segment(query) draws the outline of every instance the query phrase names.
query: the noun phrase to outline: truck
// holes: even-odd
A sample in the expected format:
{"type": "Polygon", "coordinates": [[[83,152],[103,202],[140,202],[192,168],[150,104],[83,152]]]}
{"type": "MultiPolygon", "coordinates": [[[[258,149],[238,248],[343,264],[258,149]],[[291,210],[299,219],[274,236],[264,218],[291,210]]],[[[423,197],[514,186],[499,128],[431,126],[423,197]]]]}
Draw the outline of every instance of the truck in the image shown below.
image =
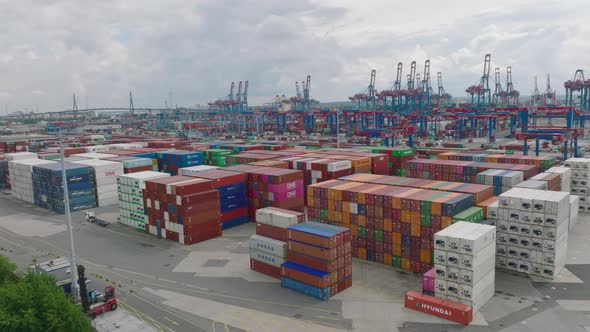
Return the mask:
{"type": "Polygon", "coordinates": [[[89,306],[87,312],[90,317],[94,318],[106,312],[116,310],[118,306],[117,301],[115,294],[115,286],[109,285],[104,288],[104,293],[97,292],[96,289],[88,293],[93,295],[93,297],[89,299],[89,306]]]}
{"type": "Polygon", "coordinates": [[[117,300],[115,292],[115,287],[111,285],[105,286],[103,294],[95,290],[87,291],[86,286],[85,269],[83,265],[78,265],[78,271],[79,277],[78,281],[80,288],[80,303],[85,311],[92,319],[106,312],[116,310],[118,306],[117,300]]]}
{"type": "Polygon", "coordinates": [[[86,211],[85,214],[85,218],[86,222],[94,223],[102,227],[107,227],[109,224],[110,223],[106,221],[97,217],[96,216],[94,211],[86,211]]]}

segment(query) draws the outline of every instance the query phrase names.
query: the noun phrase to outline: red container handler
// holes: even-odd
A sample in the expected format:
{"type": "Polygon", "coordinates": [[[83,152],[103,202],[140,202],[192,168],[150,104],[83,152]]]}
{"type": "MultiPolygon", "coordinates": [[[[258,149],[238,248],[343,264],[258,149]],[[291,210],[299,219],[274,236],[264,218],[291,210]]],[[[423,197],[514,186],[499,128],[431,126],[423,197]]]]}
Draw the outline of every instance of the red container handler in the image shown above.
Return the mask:
{"type": "Polygon", "coordinates": [[[413,291],[411,291],[405,294],[405,307],[414,310],[426,313],[445,319],[462,324],[467,325],[472,321],[473,317],[472,307],[465,305],[423,294],[413,291]]]}
{"type": "Polygon", "coordinates": [[[251,270],[264,274],[277,279],[280,279],[281,275],[281,268],[256,260],[255,260],[251,258],[250,261],[250,266],[251,270]]]}

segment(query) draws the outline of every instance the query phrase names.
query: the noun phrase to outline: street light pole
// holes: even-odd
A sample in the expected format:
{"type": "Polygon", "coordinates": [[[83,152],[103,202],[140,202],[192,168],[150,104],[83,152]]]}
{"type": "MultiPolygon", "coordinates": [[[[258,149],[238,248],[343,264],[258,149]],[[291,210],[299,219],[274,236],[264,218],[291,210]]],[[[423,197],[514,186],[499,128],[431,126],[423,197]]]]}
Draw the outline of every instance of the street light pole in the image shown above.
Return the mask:
{"type": "Polygon", "coordinates": [[[340,148],[340,144],[339,127],[339,115],[340,111],[338,110],[336,110],[336,125],[337,143],[337,148],[340,148]]]}
{"type": "Polygon", "coordinates": [[[77,300],[79,294],[78,275],[77,265],[75,252],[73,231],[70,208],[69,199],[69,193],[67,185],[66,171],[64,157],[65,159],[64,151],[62,130],[60,127],[59,132],[59,137],[61,157],[61,167],[62,181],[64,200],[64,204],[66,215],[67,229],[69,237],[70,252],[69,253],[70,267],[70,271],[72,278],[72,296],[74,300],[77,300]]]}

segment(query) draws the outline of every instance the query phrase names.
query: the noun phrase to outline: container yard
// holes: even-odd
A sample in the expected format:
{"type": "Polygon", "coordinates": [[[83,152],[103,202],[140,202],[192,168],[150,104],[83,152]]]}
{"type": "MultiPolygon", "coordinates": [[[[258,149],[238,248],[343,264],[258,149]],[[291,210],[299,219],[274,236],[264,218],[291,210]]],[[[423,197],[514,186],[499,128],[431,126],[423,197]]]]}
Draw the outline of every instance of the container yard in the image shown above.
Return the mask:
{"type": "Polygon", "coordinates": [[[585,122],[590,102],[576,103],[574,93],[583,101],[590,93],[571,88],[580,79],[564,83],[568,97],[562,105],[549,98],[544,104],[521,103],[512,85],[509,95],[499,85],[493,93],[488,87],[491,55],[484,56],[484,74],[476,85],[466,87],[467,100],[453,99],[441,86],[436,94],[430,86],[430,60],[425,61],[422,79],[416,77],[416,61],[412,62],[408,83],[402,82],[403,63],[399,63],[395,86],[377,91],[373,69],[368,87],[337,106],[326,106],[309,98],[310,76],[303,83],[305,94],[261,106],[247,105],[248,81],[238,83],[239,88],[204,108],[145,109],[132,106],[111,116],[78,109],[61,112],[0,117],[3,128],[27,129],[28,134],[0,137],[0,247],[23,265],[38,258],[66,263],[70,248],[64,234],[72,232],[78,255],[98,282],[108,279],[117,284],[122,306],[161,331],[295,331],[502,331],[582,331],[590,325],[584,314],[589,303],[590,261],[586,256],[590,229],[590,160],[585,122]]]}

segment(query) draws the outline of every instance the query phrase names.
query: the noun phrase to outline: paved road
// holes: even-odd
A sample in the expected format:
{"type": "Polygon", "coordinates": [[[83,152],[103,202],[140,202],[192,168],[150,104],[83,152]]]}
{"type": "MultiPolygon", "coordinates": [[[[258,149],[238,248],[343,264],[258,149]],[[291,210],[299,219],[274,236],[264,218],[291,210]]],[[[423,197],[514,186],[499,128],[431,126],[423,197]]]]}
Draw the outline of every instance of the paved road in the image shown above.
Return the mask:
{"type": "MultiPolygon", "coordinates": [[[[205,318],[183,310],[162,304],[164,299],[145,289],[165,290],[241,307],[254,309],[280,316],[312,321],[338,328],[350,328],[352,323],[342,318],[339,300],[322,303],[302,296],[288,296],[289,291],[283,289],[275,282],[249,282],[241,278],[226,277],[222,278],[195,277],[193,273],[171,272],[194,249],[140,232],[118,224],[113,224],[106,228],[84,222],[81,212],[72,214],[78,262],[86,267],[88,279],[92,280],[93,287],[99,289],[108,284],[116,285],[121,306],[162,331],[243,331],[226,323],[205,318]]],[[[67,232],[61,230],[51,235],[52,230],[46,230],[48,224],[65,225],[64,217],[16,200],[9,196],[0,197],[0,251],[11,258],[24,270],[33,260],[40,261],[67,255],[67,232]],[[35,231],[22,227],[17,230],[21,235],[3,227],[8,220],[28,220],[22,224],[29,225],[29,218],[39,223],[35,231]],[[29,231],[42,236],[27,236],[29,231]]],[[[117,208],[99,208],[97,213],[109,212],[117,208]]],[[[240,240],[247,241],[247,236],[240,240]]]]}
{"type": "MultiPolygon", "coordinates": [[[[403,294],[410,289],[419,289],[419,276],[369,262],[355,260],[353,266],[354,279],[352,288],[327,301],[318,301],[282,288],[277,282],[253,272],[248,269],[247,240],[253,229],[247,225],[234,231],[224,232],[224,237],[188,247],[116,224],[105,228],[82,222],[82,213],[73,214],[78,261],[85,266],[93,287],[99,289],[108,284],[116,285],[121,306],[160,331],[328,331],[354,330],[359,331],[455,331],[584,331],[584,327],[590,326],[590,290],[584,285],[590,278],[590,259],[585,254],[589,248],[590,218],[588,214],[581,214],[580,223],[570,235],[568,258],[568,268],[571,272],[569,279],[555,282],[534,282],[528,278],[503,272],[496,273],[496,295],[482,310],[468,328],[462,328],[434,317],[403,308],[403,294]]],[[[67,235],[64,229],[64,217],[0,195],[0,253],[10,257],[23,270],[35,260],[40,261],[67,255],[67,235]]],[[[116,207],[97,208],[98,215],[116,216],[116,207]]]]}

